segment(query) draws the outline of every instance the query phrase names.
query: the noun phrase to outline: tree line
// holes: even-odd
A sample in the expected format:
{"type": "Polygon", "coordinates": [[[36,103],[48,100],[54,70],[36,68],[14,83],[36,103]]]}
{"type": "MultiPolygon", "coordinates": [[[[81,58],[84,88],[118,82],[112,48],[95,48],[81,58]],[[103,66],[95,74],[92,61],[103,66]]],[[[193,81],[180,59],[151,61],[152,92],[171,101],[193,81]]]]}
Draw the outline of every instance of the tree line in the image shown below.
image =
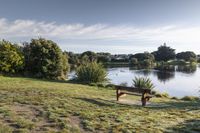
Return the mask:
{"type": "Polygon", "coordinates": [[[176,54],[175,49],[172,48],[168,46],[165,43],[159,47],[158,48],[156,51],[150,53],[150,52],[139,53],[133,54],[125,54],[113,55],[109,53],[103,53],[105,52],[97,53],[91,51],[87,51],[80,54],[76,54],[72,52],[67,52],[69,59],[69,64],[71,64],[73,66],[78,66],[83,63],[88,61],[90,62],[94,61],[103,63],[104,64],[111,62],[128,62],[129,64],[130,65],[135,66],[133,65],[150,66],[159,62],[164,62],[173,61],[175,60],[183,63],[190,62],[190,63],[200,61],[195,53],[191,51],[181,52],[176,54]]]}
{"type": "MultiPolygon", "coordinates": [[[[113,55],[109,53],[105,52],[101,52],[97,53],[90,51],[88,51],[78,54],[71,52],[62,51],[56,43],[51,40],[49,40],[42,38],[36,39],[31,39],[30,43],[25,42],[21,45],[16,44],[5,40],[0,41],[0,73],[5,74],[18,74],[31,77],[51,79],[65,79],[70,67],[78,67],[82,65],[87,69],[90,65],[87,64],[93,62],[105,64],[109,62],[127,62],[131,65],[136,65],[149,66],[157,62],[166,62],[170,60],[178,60],[188,62],[197,62],[197,56],[194,52],[190,51],[182,52],[176,54],[174,49],[170,47],[165,44],[160,46],[157,50],[151,53],[148,52],[132,54],[125,54],[113,55]]],[[[78,68],[79,72],[81,73],[82,69],[78,68]]],[[[97,67],[96,64],[92,64],[92,68],[93,66],[97,67]]]]}

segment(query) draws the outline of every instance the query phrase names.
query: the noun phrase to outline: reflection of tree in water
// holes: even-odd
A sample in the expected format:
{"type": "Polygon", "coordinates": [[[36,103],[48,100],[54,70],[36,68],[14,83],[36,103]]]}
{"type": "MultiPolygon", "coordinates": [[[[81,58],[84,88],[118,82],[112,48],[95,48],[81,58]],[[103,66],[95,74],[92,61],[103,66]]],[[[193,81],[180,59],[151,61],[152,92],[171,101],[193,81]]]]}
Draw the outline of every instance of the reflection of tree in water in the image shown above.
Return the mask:
{"type": "Polygon", "coordinates": [[[197,66],[195,65],[190,65],[180,66],[181,65],[177,66],[177,67],[176,71],[188,74],[192,74],[195,73],[196,69],[197,71],[197,66]]]}
{"type": "Polygon", "coordinates": [[[174,78],[175,76],[175,72],[163,71],[154,71],[154,73],[157,77],[159,81],[164,82],[168,81],[174,78]]]}
{"type": "Polygon", "coordinates": [[[152,68],[148,67],[145,67],[138,66],[134,67],[130,67],[129,70],[134,70],[134,74],[135,73],[145,76],[149,76],[152,72],[152,68]]]}
{"type": "Polygon", "coordinates": [[[152,70],[150,69],[141,69],[143,70],[135,71],[135,73],[145,76],[149,76],[152,72],[152,70]]]}
{"type": "Polygon", "coordinates": [[[164,71],[171,72],[175,72],[175,66],[173,65],[161,65],[159,66],[158,66],[154,68],[155,70],[164,71]]]}
{"type": "Polygon", "coordinates": [[[164,82],[169,81],[169,80],[174,78],[175,76],[175,66],[169,65],[165,65],[167,66],[159,66],[154,69],[159,71],[154,71],[154,75],[156,75],[159,81],[164,82]]]}

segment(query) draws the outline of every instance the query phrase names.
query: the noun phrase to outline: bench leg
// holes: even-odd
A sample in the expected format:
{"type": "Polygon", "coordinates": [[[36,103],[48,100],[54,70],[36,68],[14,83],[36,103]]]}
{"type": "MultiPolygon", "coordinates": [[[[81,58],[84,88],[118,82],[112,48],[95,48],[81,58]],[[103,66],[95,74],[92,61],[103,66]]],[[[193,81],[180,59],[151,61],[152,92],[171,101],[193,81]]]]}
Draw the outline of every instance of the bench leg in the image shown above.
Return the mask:
{"type": "Polygon", "coordinates": [[[145,93],[143,93],[142,96],[141,100],[142,104],[142,106],[146,106],[146,103],[148,99],[145,97],[145,93]]]}
{"type": "Polygon", "coordinates": [[[116,92],[116,98],[118,102],[119,100],[119,98],[120,94],[119,96],[120,90],[117,89],[116,92]]]}
{"type": "Polygon", "coordinates": [[[142,106],[146,106],[146,98],[142,98],[141,100],[142,102],[142,106]]]}

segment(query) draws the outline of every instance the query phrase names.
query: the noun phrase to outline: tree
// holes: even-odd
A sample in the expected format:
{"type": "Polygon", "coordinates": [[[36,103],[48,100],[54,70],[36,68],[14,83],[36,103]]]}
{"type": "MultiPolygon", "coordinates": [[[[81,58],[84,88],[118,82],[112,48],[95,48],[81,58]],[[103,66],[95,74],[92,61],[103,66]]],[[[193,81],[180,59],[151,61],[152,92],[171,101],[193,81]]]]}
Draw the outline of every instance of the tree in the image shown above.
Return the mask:
{"type": "Polygon", "coordinates": [[[171,47],[166,46],[166,43],[163,44],[165,45],[161,45],[158,49],[158,50],[152,53],[154,56],[156,61],[168,61],[174,59],[175,59],[176,55],[175,53],[175,49],[169,48],[171,47]]]}
{"type": "Polygon", "coordinates": [[[66,77],[66,73],[68,66],[67,59],[66,55],[64,56],[61,50],[56,43],[50,40],[42,39],[44,38],[40,38],[38,39],[32,39],[30,44],[26,44],[24,47],[25,63],[25,70],[33,76],[36,77],[40,78],[55,79],[62,79],[66,77]]]}
{"type": "Polygon", "coordinates": [[[138,53],[134,55],[133,55],[129,58],[135,58],[139,61],[143,61],[148,59],[154,61],[154,55],[150,54],[152,53],[145,52],[143,53],[138,53]]]}
{"type": "Polygon", "coordinates": [[[176,55],[176,58],[180,60],[191,61],[196,61],[197,60],[197,56],[194,52],[190,51],[185,51],[187,52],[181,52],[176,55]]]}
{"type": "Polygon", "coordinates": [[[131,65],[138,65],[138,59],[136,58],[131,58],[129,62],[131,65]]]}
{"type": "Polygon", "coordinates": [[[79,65],[80,63],[79,56],[81,55],[77,54],[76,54],[72,52],[65,52],[67,55],[68,56],[68,60],[69,64],[75,66],[75,65],[79,65]]]}
{"type": "Polygon", "coordinates": [[[90,62],[96,61],[97,59],[97,54],[91,51],[85,51],[87,52],[83,52],[81,55],[81,59],[82,57],[86,58],[86,56],[87,56],[90,62]]]}
{"type": "Polygon", "coordinates": [[[10,42],[3,40],[4,41],[0,41],[0,72],[7,73],[16,73],[23,69],[24,63],[24,57],[19,48],[20,48],[19,46],[15,44],[14,46],[11,42],[10,42]]]}
{"type": "Polygon", "coordinates": [[[138,64],[144,66],[151,66],[153,63],[155,59],[154,60],[154,55],[150,53],[146,52],[144,53],[138,53],[136,54],[131,56],[130,59],[129,58],[131,64],[136,65],[138,64]]]}
{"type": "Polygon", "coordinates": [[[97,53],[97,61],[100,62],[105,63],[110,61],[111,60],[110,56],[112,55],[109,53],[99,52],[101,53],[97,53]]]}

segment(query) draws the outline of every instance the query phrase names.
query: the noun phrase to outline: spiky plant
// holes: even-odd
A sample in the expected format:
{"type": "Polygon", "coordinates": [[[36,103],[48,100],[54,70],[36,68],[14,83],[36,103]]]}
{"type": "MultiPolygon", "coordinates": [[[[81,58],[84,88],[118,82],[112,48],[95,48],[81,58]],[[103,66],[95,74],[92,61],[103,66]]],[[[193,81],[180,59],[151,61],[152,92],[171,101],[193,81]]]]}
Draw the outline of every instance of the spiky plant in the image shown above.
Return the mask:
{"type": "Polygon", "coordinates": [[[137,88],[144,89],[153,89],[155,87],[150,78],[144,77],[135,77],[133,80],[133,86],[137,88]]]}

